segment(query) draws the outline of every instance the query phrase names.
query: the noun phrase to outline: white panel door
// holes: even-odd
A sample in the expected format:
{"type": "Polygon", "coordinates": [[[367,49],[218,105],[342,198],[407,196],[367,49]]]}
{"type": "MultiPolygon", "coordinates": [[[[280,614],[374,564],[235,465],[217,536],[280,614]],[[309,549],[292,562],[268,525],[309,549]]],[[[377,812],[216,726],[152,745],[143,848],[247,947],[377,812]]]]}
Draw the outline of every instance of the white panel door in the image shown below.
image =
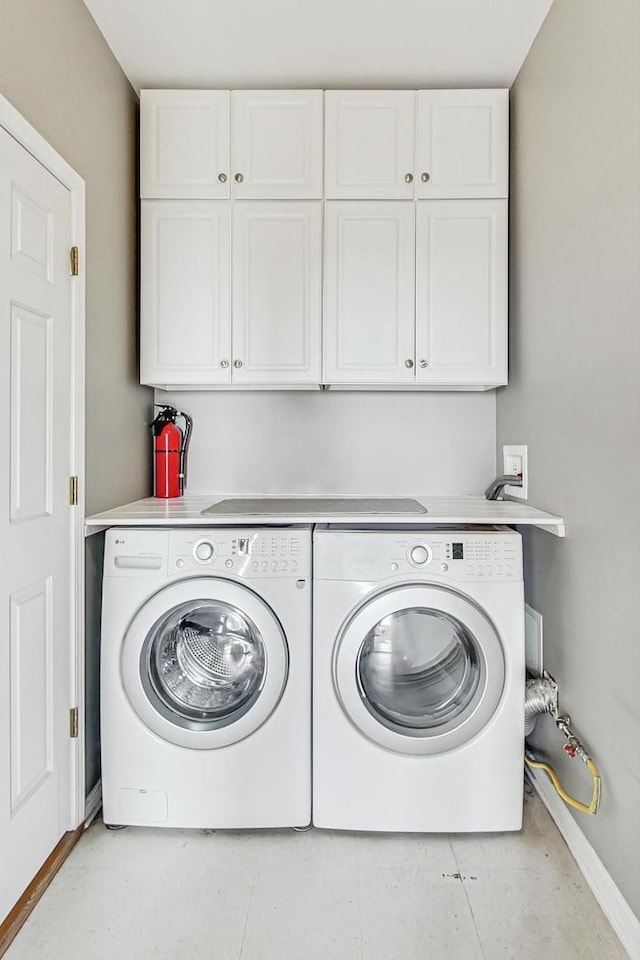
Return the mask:
{"type": "Polygon", "coordinates": [[[323,93],[319,90],[286,90],[282,91],[233,91],[232,96],[232,196],[241,199],[321,199],[323,182],[323,93]]]}
{"type": "Polygon", "coordinates": [[[141,382],[152,386],[230,383],[231,324],[230,314],[230,203],[216,201],[142,201],[141,319],[141,382]]]}
{"type": "Polygon", "coordinates": [[[417,382],[468,385],[498,385],[507,383],[507,200],[441,200],[418,202],[416,257],[416,332],[417,382]]]}
{"type": "Polygon", "coordinates": [[[143,90],[140,94],[140,153],[141,157],[140,190],[142,198],[176,198],[227,199],[230,194],[229,150],[230,146],[230,91],[202,90],[143,90]]]}
{"type": "Polygon", "coordinates": [[[324,379],[325,383],[414,383],[415,259],[415,204],[411,202],[357,202],[328,202],[325,206],[324,379]]]}
{"type": "Polygon", "coordinates": [[[411,91],[388,91],[327,91],[325,95],[325,195],[327,199],[410,199],[414,197],[415,159],[415,93],[411,91]]]}
{"type": "Polygon", "coordinates": [[[508,90],[452,90],[422,91],[418,92],[417,123],[417,194],[419,198],[504,198],[508,196],[508,90]]]}
{"type": "Polygon", "coordinates": [[[321,378],[322,230],[322,202],[236,202],[233,213],[233,383],[319,383],[321,378]]]}
{"type": "Polygon", "coordinates": [[[71,828],[71,752],[69,736],[69,710],[71,705],[70,530],[69,498],[71,395],[71,280],[68,269],[71,240],[71,200],[69,191],[0,127],[0,406],[0,446],[5,453],[0,466],[0,852],[0,922],[13,906],[67,829],[71,828]]]}

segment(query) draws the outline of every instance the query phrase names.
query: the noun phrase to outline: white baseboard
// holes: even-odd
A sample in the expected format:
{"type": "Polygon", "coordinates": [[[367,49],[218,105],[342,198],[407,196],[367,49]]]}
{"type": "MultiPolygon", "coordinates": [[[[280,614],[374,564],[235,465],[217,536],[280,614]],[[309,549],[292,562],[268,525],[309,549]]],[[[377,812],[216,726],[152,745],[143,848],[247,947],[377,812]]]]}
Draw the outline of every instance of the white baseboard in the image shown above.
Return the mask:
{"type": "Polygon", "coordinates": [[[526,773],[558,828],[586,881],[620,941],[632,960],[640,960],[640,921],[633,912],[604,865],[543,771],[527,769],[526,773]]]}
{"type": "Polygon", "coordinates": [[[85,801],[85,822],[84,820],[85,829],[89,827],[97,815],[102,804],[102,785],[100,779],[91,790],[85,801]]]}

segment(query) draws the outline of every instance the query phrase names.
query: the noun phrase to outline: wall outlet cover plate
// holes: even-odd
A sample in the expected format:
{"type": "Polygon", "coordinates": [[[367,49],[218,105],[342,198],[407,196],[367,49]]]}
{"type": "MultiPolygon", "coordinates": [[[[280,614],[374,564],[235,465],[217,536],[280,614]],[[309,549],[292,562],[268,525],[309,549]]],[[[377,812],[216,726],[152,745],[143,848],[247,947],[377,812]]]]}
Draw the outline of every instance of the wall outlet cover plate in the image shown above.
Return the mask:
{"type": "Polygon", "coordinates": [[[527,445],[503,445],[503,474],[522,474],[522,486],[505,485],[503,492],[503,496],[521,500],[528,500],[528,450],[527,445]]]}

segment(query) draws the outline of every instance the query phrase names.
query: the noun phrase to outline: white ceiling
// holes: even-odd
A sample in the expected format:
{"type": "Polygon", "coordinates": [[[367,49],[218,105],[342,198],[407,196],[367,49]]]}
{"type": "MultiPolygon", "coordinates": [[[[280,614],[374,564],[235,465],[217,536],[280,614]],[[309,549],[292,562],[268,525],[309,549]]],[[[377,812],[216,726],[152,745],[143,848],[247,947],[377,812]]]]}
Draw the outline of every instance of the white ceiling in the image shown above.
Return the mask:
{"type": "Polygon", "coordinates": [[[108,43],[135,88],[207,87],[408,88],[437,87],[510,87],[550,7],[553,0],[225,0],[88,0],[84,0],[108,43]]]}

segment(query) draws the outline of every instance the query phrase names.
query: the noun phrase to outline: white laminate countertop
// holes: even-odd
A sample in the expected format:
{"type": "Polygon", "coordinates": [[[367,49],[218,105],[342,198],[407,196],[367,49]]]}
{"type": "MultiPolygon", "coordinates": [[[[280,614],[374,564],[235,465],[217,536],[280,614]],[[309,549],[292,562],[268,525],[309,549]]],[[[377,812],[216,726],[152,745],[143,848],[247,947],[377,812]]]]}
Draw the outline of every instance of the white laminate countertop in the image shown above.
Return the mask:
{"type": "Polygon", "coordinates": [[[234,495],[186,495],[180,498],[165,500],[148,497],[86,518],[87,535],[112,526],[148,526],[205,527],[243,525],[276,525],[321,523],[386,525],[391,527],[403,525],[422,526],[432,524],[463,524],[467,525],[498,524],[537,526],[561,537],[567,535],[563,518],[515,501],[489,501],[482,497],[415,497],[426,509],[428,513],[414,515],[382,514],[366,517],[362,513],[331,515],[324,513],[318,516],[278,514],[274,515],[236,514],[202,516],[202,511],[213,504],[234,495]]]}

